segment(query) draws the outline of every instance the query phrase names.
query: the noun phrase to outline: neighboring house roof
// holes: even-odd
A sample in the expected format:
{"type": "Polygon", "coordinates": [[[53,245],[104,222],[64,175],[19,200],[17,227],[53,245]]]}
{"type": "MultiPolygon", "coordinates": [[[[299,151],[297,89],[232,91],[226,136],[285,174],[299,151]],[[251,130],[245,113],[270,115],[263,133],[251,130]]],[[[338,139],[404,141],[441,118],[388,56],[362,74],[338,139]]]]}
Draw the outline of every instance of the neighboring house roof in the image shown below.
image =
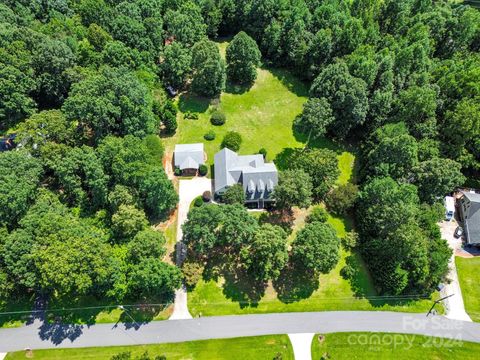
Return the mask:
{"type": "Polygon", "coordinates": [[[468,213],[464,221],[465,232],[467,236],[467,242],[470,244],[480,244],[480,194],[468,192],[463,192],[464,196],[470,201],[470,205],[468,213]]]}
{"type": "Polygon", "coordinates": [[[176,144],[174,152],[174,166],[180,168],[181,170],[188,169],[197,169],[200,165],[204,164],[204,148],[203,143],[197,143],[193,144],[176,144]]]}
{"type": "Polygon", "coordinates": [[[253,155],[245,155],[241,156],[227,148],[225,148],[215,154],[214,161],[215,165],[214,169],[215,173],[215,193],[225,188],[239,183],[243,185],[247,200],[252,199],[258,199],[267,198],[268,194],[272,192],[274,187],[278,182],[278,172],[274,163],[265,163],[263,155],[259,154],[253,155]]]}

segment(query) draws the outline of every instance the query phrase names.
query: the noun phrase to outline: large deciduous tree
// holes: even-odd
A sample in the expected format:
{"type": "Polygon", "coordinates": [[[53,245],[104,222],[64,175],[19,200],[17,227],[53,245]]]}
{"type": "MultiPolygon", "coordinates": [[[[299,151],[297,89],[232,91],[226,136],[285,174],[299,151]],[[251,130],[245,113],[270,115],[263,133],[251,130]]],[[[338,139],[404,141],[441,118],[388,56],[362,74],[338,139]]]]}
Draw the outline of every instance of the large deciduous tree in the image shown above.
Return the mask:
{"type": "Polygon", "coordinates": [[[255,41],[255,40],[242,31],[235,35],[226,50],[227,74],[229,80],[235,83],[246,84],[250,84],[255,81],[257,74],[257,67],[260,63],[261,54],[255,41]]]}
{"type": "Polygon", "coordinates": [[[256,279],[263,281],[273,280],[277,279],[281,271],[286,265],[288,260],[287,239],[287,235],[281,227],[269,224],[263,224],[256,232],[252,241],[241,250],[241,258],[247,269],[253,273],[256,279]]]}
{"type": "Polygon", "coordinates": [[[307,223],[304,228],[299,231],[292,245],[292,252],[294,257],[308,269],[325,273],[330,272],[336,265],[340,257],[339,251],[340,249],[340,241],[331,225],[324,223],[317,222],[307,223]]]}
{"type": "Polygon", "coordinates": [[[192,89],[199,94],[210,97],[215,97],[219,96],[225,85],[225,64],[220,55],[219,49],[215,43],[209,40],[202,40],[194,45],[192,49],[192,68],[193,72],[192,89]]]}
{"type": "Polygon", "coordinates": [[[183,47],[181,43],[175,41],[174,43],[165,47],[163,55],[163,60],[161,64],[162,75],[165,83],[172,86],[177,89],[182,89],[184,86],[191,72],[191,56],[190,49],[183,47]]]}
{"type": "Polygon", "coordinates": [[[325,67],[324,69],[313,82],[310,92],[312,97],[323,98],[327,99],[332,109],[335,120],[329,128],[336,137],[343,138],[348,136],[351,130],[363,124],[365,121],[368,109],[368,104],[366,83],[362,80],[351,75],[345,62],[338,62],[325,67]]]}
{"type": "Polygon", "coordinates": [[[328,127],[334,120],[329,102],[324,98],[310,98],[304,105],[302,114],[295,119],[295,124],[304,134],[308,134],[308,139],[307,146],[310,138],[317,139],[325,135],[328,127]]]}
{"type": "Polygon", "coordinates": [[[312,199],[312,181],[309,175],[301,169],[295,170],[285,170],[279,174],[279,182],[275,187],[272,196],[275,200],[276,206],[282,209],[291,209],[294,205],[303,208],[310,206],[312,199]]]}
{"type": "Polygon", "coordinates": [[[454,191],[456,187],[463,185],[466,179],[461,172],[461,165],[454,160],[443,158],[432,158],[432,159],[422,162],[414,169],[415,177],[415,182],[418,187],[419,196],[421,200],[431,204],[440,199],[450,192],[454,191]]]}
{"type": "Polygon", "coordinates": [[[159,124],[152,112],[152,102],[150,93],[146,86],[138,80],[134,74],[123,68],[115,69],[106,67],[99,73],[93,73],[73,86],[68,99],[64,102],[63,110],[67,118],[79,122],[87,134],[92,130],[94,139],[97,141],[109,134],[114,134],[122,136],[130,134],[142,137],[157,131],[159,124]]]}
{"type": "Polygon", "coordinates": [[[40,182],[41,176],[43,172],[41,164],[38,159],[34,158],[25,151],[0,152],[0,167],[2,170],[0,173],[0,226],[4,226],[13,227],[15,224],[27,210],[30,204],[34,199],[36,194],[36,190],[40,182]]]}

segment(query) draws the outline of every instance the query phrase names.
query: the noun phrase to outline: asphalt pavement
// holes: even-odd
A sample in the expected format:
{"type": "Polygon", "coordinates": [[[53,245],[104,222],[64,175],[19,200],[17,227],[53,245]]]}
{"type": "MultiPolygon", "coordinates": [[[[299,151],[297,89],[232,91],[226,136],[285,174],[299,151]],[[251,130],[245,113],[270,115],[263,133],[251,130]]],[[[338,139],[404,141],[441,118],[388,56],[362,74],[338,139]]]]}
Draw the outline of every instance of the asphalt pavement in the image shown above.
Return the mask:
{"type": "Polygon", "coordinates": [[[438,315],[427,317],[423,314],[415,314],[394,312],[354,311],[343,311],[339,312],[307,312],[205,317],[181,320],[157,321],[144,324],[109,324],[81,325],[47,324],[37,320],[29,325],[17,328],[0,329],[0,353],[26,349],[90,347],[98,346],[138,345],[142,344],[180,342],[198,340],[280,334],[351,332],[392,332],[435,336],[463,341],[480,342],[480,324],[450,319],[438,315]]]}

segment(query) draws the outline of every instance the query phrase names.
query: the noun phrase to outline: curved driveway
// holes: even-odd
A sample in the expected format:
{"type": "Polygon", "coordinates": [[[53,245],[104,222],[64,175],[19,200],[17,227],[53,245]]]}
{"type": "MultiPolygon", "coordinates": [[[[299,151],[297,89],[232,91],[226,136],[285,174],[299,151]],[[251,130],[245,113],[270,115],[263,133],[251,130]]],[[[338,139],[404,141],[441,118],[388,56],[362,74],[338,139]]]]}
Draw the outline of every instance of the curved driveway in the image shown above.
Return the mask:
{"type": "Polygon", "coordinates": [[[34,349],[148,344],[237,337],[280,334],[350,332],[360,331],[375,332],[390,332],[428,335],[467,341],[480,342],[480,324],[449,319],[442,316],[432,316],[427,318],[424,314],[415,314],[388,312],[340,311],[342,312],[309,312],[205,317],[186,320],[176,320],[152,322],[139,326],[128,324],[99,324],[90,326],[51,324],[47,325],[37,321],[30,325],[18,328],[0,329],[0,352],[18,351],[27,348],[34,349]]]}

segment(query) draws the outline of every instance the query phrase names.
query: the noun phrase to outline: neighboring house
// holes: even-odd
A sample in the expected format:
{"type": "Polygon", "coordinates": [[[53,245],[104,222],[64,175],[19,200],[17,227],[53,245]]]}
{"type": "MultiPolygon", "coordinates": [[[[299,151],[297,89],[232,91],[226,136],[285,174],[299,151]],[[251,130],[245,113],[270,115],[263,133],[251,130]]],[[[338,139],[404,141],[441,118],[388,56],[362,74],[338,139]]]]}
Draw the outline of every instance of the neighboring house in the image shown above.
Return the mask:
{"type": "Polygon", "coordinates": [[[237,184],[241,184],[244,190],[247,204],[255,204],[258,208],[263,208],[266,203],[273,201],[270,196],[274,188],[278,183],[278,172],[274,163],[265,163],[263,156],[262,154],[240,156],[226,147],[214,155],[214,167],[215,179],[214,183],[215,195],[220,196],[231,186],[237,184]]]}
{"type": "Polygon", "coordinates": [[[7,135],[4,137],[0,138],[0,152],[6,151],[14,149],[17,145],[15,142],[16,136],[16,134],[9,134],[11,135],[7,135]]]}
{"type": "Polygon", "coordinates": [[[193,144],[176,144],[174,152],[174,164],[175,168],[179,168],[183,175],[195,175],[201,165],[205,163],[204,147],[202,143],[197,143],[193,144]]]}
{"type": "Polygon", "coordinates": [[[473,192],[463,192],[459,200],[460,218],[464,225],[464,230],[466,242],[469,245],[480,245],[480,194],[473,192]]]}

